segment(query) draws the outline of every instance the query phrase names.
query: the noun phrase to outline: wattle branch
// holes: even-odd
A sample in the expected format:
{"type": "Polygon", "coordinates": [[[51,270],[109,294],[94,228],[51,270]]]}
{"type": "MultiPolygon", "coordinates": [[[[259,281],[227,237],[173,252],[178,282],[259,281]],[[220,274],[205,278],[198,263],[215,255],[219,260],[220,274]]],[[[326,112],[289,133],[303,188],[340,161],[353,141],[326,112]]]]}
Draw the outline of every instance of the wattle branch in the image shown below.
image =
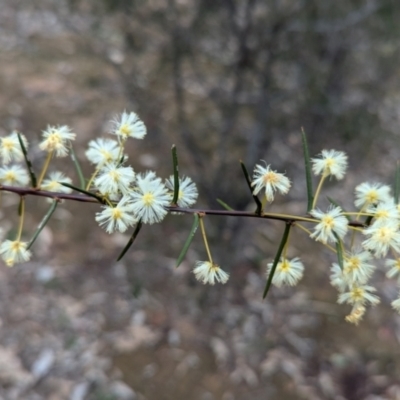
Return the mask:
{"type": "MultiPolygon", "coordinates": [[[[258,214],[253,212],[234,210],[224,210],[204,209],[184,208],[176,206],[165,207],[168,212],[190,214],[195,214],[215,216],[252,218],[276,220],[292,223],[300,221],[309,220],[312,218],[310,215],[298,216],[281,214],[277,215],[269,213],[258,214]]],[[[57,192],[52,192],[41,190],[36,188],[14,187],[15,186],[0,185],[0,191],[11,192],[23,197],[28,195],[45,197],[57,200],[65,200],[89,203],[95,203],[102,204],[93,197],[81,194],[76,195],[72,194],[57,192]]],[[[347,224],[350,226],[364,228],[365,224],[358,221],[351,221],[347,224]]]]}
{"type": "MultiPolygon", "coordinates": [[[[220,267],[212,256],[206,233],[206,216],[254,218],[280,221],[285,227],[278,250],[272,263],[267,263],[267,279],[263,296],[266,296],[271,286],[295,286],[303,276],[306,269],[299,257],[291,257],[290,232],[295,228],[302,230],[313,240],[320,242],[336,256],[337,262],[330,267],[330,282],[339,292],[338,302],[350,304],[352,309],[346,320],[356,324],[362,319],[367,306],[379,303],[379,297],[373,293],[377,290],[368,283],[376,267],[371,260],[385,257],[386,276],[397,279],[400,286],[400,168],[397,168],[393,197],[390,185],[366,182],[359,184],[354,190],[356,211],[348,212],[333,199],[328,197],[330,205],[325,212],[318,207],[321,190],[327,179],[344,179],[348,163],[345,152],[334,150],[323,150],[318,157],[310,158],[305,134],[302,132],[306,174],[307,204],[302,215],[270,212],[275,196],[287,194],[292,186],[290,179],[283,173],[276,171],[266,162],[256,164],[252,173],[240,162],[249,193],[249,200],[254,200],[255,211],[234,210],[222,200],[216,199],[224,209],[208,209],[192,208],[198,197],[197,185],[187,176],[180,174],[176,147],[172,146],[173,175],[163,181],[154,171],[138,172],[127,164],[128,157],[123,150],[128,138],[143,139],[147,132],[145,125],[135,113],[124,112],[111,122],[111,133],[116,139],[100,138],[90,141],[85,155],[94,168],[94,172],[86,180],[72,148],[72,142],[76,136],[68,126],[48,127],[38,148],[48,153],[37,179],[27,153],[28,141],[22,134],[15,132],[0,139],[0,191],[13,193],[20,197],[18,210],[19,220],[19,230],[15,240],[4,240],[0,245],[0,257],[8,266],[27,261],[31,258],[30,248],[55,211],[59,203],[64,200],[99,204],[94,220],[109,234],[116,232],[124,233],[133,228],[129,239],[119,256],[118,261],[124,256],[135,241],[143,226],[161,222],[167,214],[192,214],[193,224],[177,260],[176,267],[182,262],[198,228],[200,227],[208,260],[196,262],[192,270],[197,280],[205,284],[226,283],[230,275],[220,267]],[[22,239],[26,195],[52,199],[52,203],[29,242],[22,239]],[[71,178],[58,171],[49,171],[50,161],[55,157],[66,157],[70,152],[80,181],[79,186],[75,186],[71,178]],[[313,190],[313,174],[320,177],[317,189],[313,190]],[[353,232],[347,244],[344,239],[349,230],[353,232]],[[17,163],[25,161],[25,167],[17,163]]],[[[392,307],[400,312],[400,296],[392,302],[392,307]]]]}

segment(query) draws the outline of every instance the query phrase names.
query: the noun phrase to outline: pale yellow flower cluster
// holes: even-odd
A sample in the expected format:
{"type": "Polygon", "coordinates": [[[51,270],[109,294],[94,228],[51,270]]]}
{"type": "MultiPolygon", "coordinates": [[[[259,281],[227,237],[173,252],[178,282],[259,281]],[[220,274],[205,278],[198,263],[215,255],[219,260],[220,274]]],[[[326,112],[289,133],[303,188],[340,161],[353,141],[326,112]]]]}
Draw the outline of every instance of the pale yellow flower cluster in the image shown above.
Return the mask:
{"type": "MultiPolygon", "coordinates": [[[[379,303],[379,297],[375,294],[376,290],[370,283],[370,279],[377,268],[372,261],[387,256],[390,251],[392,258],[386,260],[387,276],[391,278],[395,277],[400,285],[400,206],[391,194],[391,188],[385,184],[364,182],[355,188],[355,205],[358,211],[347,213],[334,203],[324,212],[316,206],[324,181],[331,177],[340,180],[344,178],[348,163],[347,155],[343,152],[335,150],[323,150],[319,156],[311,159],[312,171],[321,178],[314,195],[312,207],[309,213],[312,218],[293,218],[296,222],[294,226],[306,231],[312,239],[322,243],[335,253],[339,262],[332,264],[330,280],[332,285],[339,290],[338,302],[352,305],[352,310],[346,318],[349,322],[357,324],[362,318],[368,305],[375,305],[379,303]],[[314,224],[312,232],[303,225],[311,222],[314,224]],[[344,240],[349,231],[352,231],[348,242],[344,240]],[[348,225],[351,219],[358,223],[348,225]]],[[[257,165],[254,170],[252,185],[254,189],[253,194],[257,195],[265,189],[263,205],[273,202],[276,192],[287,194],[292,184],[285,175],[274,170],[269,166],[257,165]]],[[[295,286],[303,276],[304,266],[297,257],[291,260],[285,256],[289,245],[287,242],[282,257],[276,266],[271,283],[277,286],[287,285],[295,286]]],[[[400,298],[392,302],[392,306],[400,312],[400,298]]],[[[271,274],[273,263],[267,265],[267,277],[271,274]]]]}
{"type": "MultiPolygon", "coordinates": [[[[131,138],[143,139],[147,133],[146,126],[135,112],[123,112],[111,121],[111,133],[116,139],[100,138],[90,141],[86,154],[87,158],[95,169],[92,175],[86,182],[85,191],[94,191],[105,204],[100,212],[96,213],[96,221],[109,233],[118,232],[122,233],[139,222],[146,224],[151,224],[162,221],[167,213],[167,208],[171,203],[174,185],[172,176],[164,182],[152,170],[144,173],[136,173],[131,165],[127,165],[128,158],[124,153],[126,141],[131,138]]],[[[29,174],[26,167],[27,163],[25,156],[29,143],[25,136],[14,131],[10,135],[0,138],[0,159],[2,163],[0,170],[0,186],[27,187],[30,183],[38,190],[60,193],[72,193],[72,179],[57,171],[50,171],[47,176],[53,157],[65,157],[69,154],[76,135],[67,125],[61,126],[49,126],[43,132],[39,148],[47,154],[41,172],[36,179],[29,174]]],[[[28,261],[31,257],[30,246],[33,243],[21,241],[23,215],[21,215],[19,232],[15,241],[7,240],[0,244],[0,255],[7,265],[11,266],[20,262],[28,261]]],[[[198,195],[196,184],[188,177],[183,176],[179,178],[180,185],[177,202],[178,207],[188,207],[196,202],[198,195]]]]}
{"type": "MultiPolygon", "coordinates": [[[[292,184],[285,174],[275,170],[267,163],[256,165],[250,184],[252,194],[256,199],[258,216],[285,220],[288,228],[283,239],[274,263],[267,263],[267,292],[270,284],[277,286],[296,286],[304,274],[305,268],[299,257],[289,258],[290,246],[290,228],[298,228],[333,252],[337,259],[330,270],[330,283],[339,291],[338,302],[352,306],[346,320],[356,324],[361,320],[368,306],[379,304],[379,298],[370,281],[376,269],[376,259],[386,258],[387,277],[396,279],[400,289],[400,201],[391,194],[391,188],[387,185],[375,182],[363,182],[356,187],[354,204],[357,211],[347,212],[333,202],[324,210],[317,207],[323,184],[329,178],[344,179],[349,159],[344,152],[335,150],[323,150],[320,154],[306,163],[319,180],[316,190],[312,191],[308,180],[308,213],[304,216],[297,216],[271,213],[269,209],[277,196],[288,194],[292,184]]],[[[37,190],[59,193],[69,193],[74,189],[95,197],[102,203],[102,208],[95,216],[96,221],[108,233],[118,232],[124,233],[131,227],[161,222],[170,210],[175,214],[182,210],[170,208],[176,186],[174,176],[163,181],[154,171],[138,172],[129,164],[125,148],[128,139],[144,139],[147,133],[146,126],[136,113],[123,112],[111,121],[111,134],[114,138],[100,138],[90,141],[85,154],[95,170],[86,182],[81,176],[80,188],[72,185],[72,179],[57,171],[48,171],[53,157],[64,157],[69,154],[76,136],[68,126],[48,126],[43,133],[39,148],[47,154],[39,178],[35,177],[27,158],[28,141],[25,136],[15,131],[0,139],[0,186],[26,187],[30,184],[37,190]]],[[[0,243],[0,256],[8,266],[27,261],[31,258],[30,248],[37,235],[28,242],[22,241],[24,205],[22,196],[19,230],[15,240],[5,240],[0,243]]],[[[198,261],[193,270],[196,279],[205,284],[226,283],[230,276],[212,258],[201,213],[197,213],[209,261],[198,261]]],[[[197,187],[189,177],[181,175],[173,206],[188,208],[196,202],[198,195],[197,187]]],[[[392,307],[400,312],[400,297],[392,302],[392,307]]]]}

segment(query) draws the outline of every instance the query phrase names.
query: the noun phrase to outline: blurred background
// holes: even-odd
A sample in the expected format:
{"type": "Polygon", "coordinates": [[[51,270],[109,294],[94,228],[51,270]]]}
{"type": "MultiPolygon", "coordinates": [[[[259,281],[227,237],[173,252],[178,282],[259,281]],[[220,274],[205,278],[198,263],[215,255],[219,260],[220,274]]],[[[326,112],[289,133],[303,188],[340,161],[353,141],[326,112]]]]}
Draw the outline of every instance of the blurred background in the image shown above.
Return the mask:
{"type": "MultiPolygon", "coordinates": [[[[146,140],[129,142],[129,159],[136,172],[152,169],[166,179],[171,173],[170,145],[177,144],[181,173],[191,176],[200,189],[199,207],[218,208],[217,197],[239,210],[255,209],[238,162],[242,159],[250,171],[261,158],[289,176],[293,183],[290,193],[271,204],[271,211],[304,214],[306,205],[300,130],[306,130],[312,156],[327,147],[348,152],[351,169],[344,181],[328,183],[326,192],[351,210],[355,185],[367,180],[392,183],[399,152],[400,112],[400,8],[397,0],[296,0],[34,0],[0,0],[0,135],[16,129],[28,136],[31,157],[38,170],[44,159],[37,147],[46,125],[68,124],[77,135],[75,149],[87,175],[91,170],[83,155],[89,140],[109,133],[108,121],[124,110],[137,112],[148,127],[146,140]]],[[[304,278],[296,288],[272,289],[266,301],[262,301],[266,266],[273,258],[284,227],[277,222],[214,217],[205,220],[214,259],[232,276],[226,285],[204,286],[195,280],[191,271],[196,260],[205,260],[206,254],[199,234],[179,270],[173,266],[193,222],[190,216],[169,216],[161,225],[144,227],[133,247],[120,263],[115,261],[130,235],[108,235],[93,222],[98,206],[68,203],[59,208],[35,245],[32,262],[0,270],[0,397],[6,399],[137,400],[354,399],[400,399],[400,319],[389,306],[398,293],[395,284],[386,280],[381,270],[372,278],[381,295],[381,304],[368,312],[358,328],[343,321],[350,309],[336,304],[337,293],[329,284],[329,269],[333,257],[299,233],[293,236],[289,255],[300,257],[307,268],[304,278]]],[[[29,238],[48,207],[45,202],[29,197],[25,236],[29,238]]],[[[10,233],[17,219],[17,197],[5,193],[2,200],[2,227],[10,233]]],[[[61,159],[52,164],[78,182],[71,160],[61,159]]],[[[321,208],[329,203],[322,197],[321,208]]]]}

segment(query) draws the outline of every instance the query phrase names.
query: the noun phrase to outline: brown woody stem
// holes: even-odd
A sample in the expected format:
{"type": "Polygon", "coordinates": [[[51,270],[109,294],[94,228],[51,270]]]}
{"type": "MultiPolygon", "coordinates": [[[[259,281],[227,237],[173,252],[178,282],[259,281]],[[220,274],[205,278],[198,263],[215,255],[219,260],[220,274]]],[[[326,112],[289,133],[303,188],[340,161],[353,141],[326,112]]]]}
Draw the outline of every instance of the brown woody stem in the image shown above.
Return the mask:
{"type": "MultiPolygon", "coordinates": [[[[276,215],[272,214],[263,214],[259,215],[253,212],[230,210],[221,210],[195,209],[183,208],[175,206],[169,206],[165,208],[169,211],[190,214],[200,214],[220,216],[227,216],[251,218],[256,218],[277,220],[289,222],[302,221],[310,219],[310,216],[299,216],[279,214],[276,215]]],[[[90,203],[98,203],[98,200],[90,196],[70,194],[45,191],[33,188],[28,188],[0,185],[0,192],[3,191],[15,193],[21,196],[29,195],[45,197],[54,199],[67,200],[90,203]]],[[[348,226],[358,227],[363,228],[364,224],[358,221],[351,221],[348,226]]]]}

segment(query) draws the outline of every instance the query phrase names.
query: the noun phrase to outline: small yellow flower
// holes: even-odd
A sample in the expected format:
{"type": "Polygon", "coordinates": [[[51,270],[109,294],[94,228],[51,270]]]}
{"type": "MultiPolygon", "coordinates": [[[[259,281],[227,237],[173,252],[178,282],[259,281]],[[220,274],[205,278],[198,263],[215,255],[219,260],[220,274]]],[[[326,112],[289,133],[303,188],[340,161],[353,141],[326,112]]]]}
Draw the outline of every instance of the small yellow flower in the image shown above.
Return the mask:
{"type": "Polygon", "coordinates": [[[150,224],[157,222],[161,222],[167,214],[166,207],[170,205],[172,197],[165,186],[160,179],[155,176],[154,172],[150,171],[144,174],[138,174],[135,190],[130,192],[129,194],[132,204],[132,209],[134,213],[143,223],[150,224]]]}
{"type": "Polygon", "coordinates": [[[54,151],[57,157],[63,157],[67,156],[68,152],[68,145],[69,141],[74,140],[77,134],[71,132],[70,128],[65,125],[63,126],[48,126],[47,130],[43,131],[43,140],[39,146],[42,150],[49,152],[53,152],[54,151]]]}
{"type": "MultiPolygon", "coordinates": [[[[198,195],[198,191],[196,186],[194,182],[189,177],[183,176],[179,178],[179,190],[177,204],[178,206],[183,208],[188,207],[192,205],[196,202],[198,195]]],[[[174,190],[174,177],[170,176],[168,180],[165,181],[165,185],[172,193],[174,190]]]]}
{"type": "Polygon", "coordinates": [[[373,251],[376,257],[385,256],[390,248],[394,249],[396,252],[400,252],[400,237],[398,221],[389,220],[383,224],[379,222],[373,224],[369,227],[363,230],[362,234],[369,236],[366,240],[363,241],[362,246],[367,250],[373,251]]]}
{"type": "MultiPolygon", "coordinates": [[[[278,262],[274,275],[272,282],[275,286],[280,287],[283,285],[295,286],[302,277],[304,270],[304,266],[298,257],[291,260],[287,259],[286,258],[278,262]]],[[[267,267],[267,277],[270,273],[273,265],[273,263],[269,263],[267,267]]]]}
{"type": "Polygon", "coordinates": [[[340,294],[338,299],[338,303],[346,303],[356,305],[363,305],[369,303],[372,305],[377,305],[380,301],[377,295],[371,294],[377,290],[371,286],[365,285],[354,285],[350,287],[350,291],[345,293],[340,294]]]}
{"type": "Polygon", "coordinates": [[[321,221],[315,227],[313,232],[310,237],[325,244],[329,241],[332,242],[336,242],[337,240],[334,233],[342,240],[347,232],[348,228],[348,222],[347,218],[342,215],[342,211],[340,207],[332,207],[325,213],[317,209],[311,211],[310,213],[312,216],[321,221]]]}
{"type": "Polygon", "coordinates": [[[218,264],[212,263],[208,261],[197,261],[195,267],[193,271],[197,280],[198,280],[205,284],[209,283],[214,286],[215,281],[225,284],[229,278],[229,274],[222,270],[218,264]]]}
{"type": "Polygon", "coordinates": [[[343,179],[346,171],[347,165],[347,156],[344,152],[333,150],[322,150],[320,158],[312,158],[311,161],[313,165],[312,170],[316,175],[335,176],[338,180],[343,179]]]}
{"type": "Polygon", "coordinates": [[[72,189],[68,187],[62,185],[61,182],[63,183],[72,184],[72,180],[68,177],[65,176],[62,172],[56,171],[55,172],[51,172],[48,179],[45,179],[41,185],[41,189],[46,191],[64,193],[71,193],[72,189]]]}
{"type": "MultiPolygon", "coordinates": [[[[18,139],[18,135],[16,131],[14,131],[9,135],[0,139],[0,156],[2,160],[3,164],[7,164],[12,161],[18,162],[23,160],[24,156],[18,139]]],[[[27,140],[25,136],[21,134],[20,136],[25,147],[27,150],[28,144],[27,140]]]]}
{"type": "Polygon", "coordinates": [[[368,263],[372,258],[369,252],[365,251],[351,253],[351,254],[346,256],[344,263],[344,268],[343,272],[345,279],[349,285],[356,284],[365,284],[371,276],[375,270],[375,266],[368,263]]]}
{"type": "Polygon", "coordinates": [[[127,167],[119,166],[112,164],[106,164],[100,172],[100,173],[95,180],[94,184],[102,194],[106,195],[110,195],[117,194],[120,192],[123,194],[127,194],[131,190],[131,186],[135,179],[135,174],[133,168],[129,166],[127,167]]]}
{"type": "Polygon", "coordinates": [[[27,243],[16,240],[16,241],[7,240],[1,244],[0,249],[0,254],[3,260],[6,262],[7,266],[12,267],[16,263],[25,262],[29,260],[31,256],[31,252],[27,248],[27,243]]]}
{"type": "Polygon", "coordinates": [[[126,231],[129,227],[137,223],[137,218],[133,215],[131,203],[129,197],[124,195],[115,207],[105,206],[103,211],[99,213],[96,213],[96,221],[101,225],[99,226],[105,227],[107,233],[112,233],[118,231],[122,233],[126,231]]]}
{"type": "Polygon", "coordinates": [[[253,180],[251,184],[254,187],[253,194],[256,195],[265,187],[265,195],[268,202],[272,202],[274,199],[274,192],[278,191],[282,194],[287,194],[291,186],[290,180],[283,174],[272,170],[268,164],[266,167],[257,164],[254,169],[253,180]]]}
{"type": "Polygon", "coordinates": [[[355,187],[355,194],[356,198],[355,202],[355,206],[361,209],[370,206],[375,206],[382,202],[387,202],[391,200],[390,191],[391,190],[389,186],[378,183],[371,183],[365,182],[355,187]]]}
{"type": "Polygon", "coordinates": [[[391,268],[387,271],[386,276],[389,278],[393,278],[396,276],[399,283],[400,283],[400,258],[396,258],[395,260],[393,259],[387,259],[385,262],[386,267],[391,268]]]}
{"type": "Polygon", "coordinates": [[[366,309],[363,305],[357,304],[355,305],[354,305],[350,314],[345,318],[346,320],[347,321],[356,325],[361,321],[365,313],[366,309]]]}
{"type": "Polygon", "coordinates": [[[119,145],[117,141],[110,139],[99,138],[89,142],[88,150],[85,152],[86,156],[91,163],[99,166],[103,166],[108,163],[115,163],[119,161],[118,159],[120,151],[119,145]]]}
{"type": "Polygon", "coordinates": [[[12,165],[10,166],[6,166],[0,169],[0,183],[5,185],[16,186],[26,186],[29,182],[29,178],[27,173],[25,169],[20,166],[16,165],[12,165]]]}
{"type": "Polygon", "coordinates": [[[128,113],[124,112],[113,121],[113,128],[112,133],[124,139],[130,137],[138,139],[143,139],[147,132],[146,127],[140,119],[137,114],[133,112],[128,113]]]}

